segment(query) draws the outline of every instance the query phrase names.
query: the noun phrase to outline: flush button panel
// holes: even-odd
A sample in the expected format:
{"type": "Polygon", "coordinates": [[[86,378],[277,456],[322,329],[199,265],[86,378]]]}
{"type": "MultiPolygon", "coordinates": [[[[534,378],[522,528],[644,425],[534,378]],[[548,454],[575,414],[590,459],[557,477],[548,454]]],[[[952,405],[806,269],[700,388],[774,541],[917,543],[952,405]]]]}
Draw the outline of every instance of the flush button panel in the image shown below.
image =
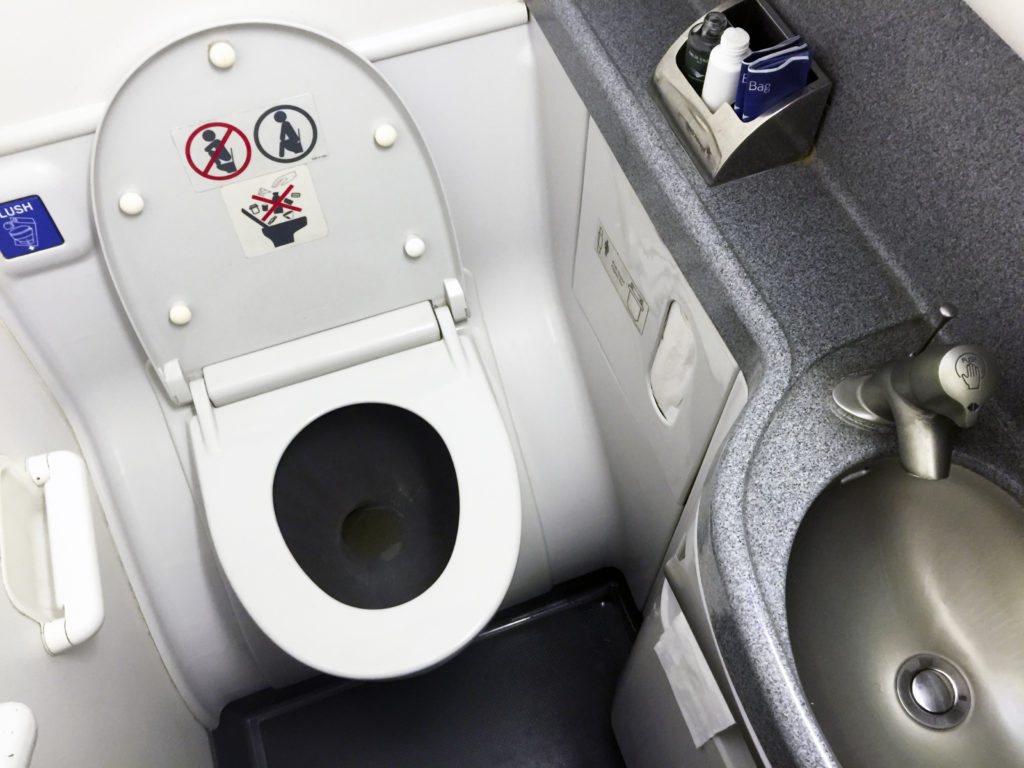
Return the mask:
{"type": "Polygon", "coordinates": [[[65,241],[46,206],[37,194],[0,203],[0,255],[9,260],[62,245],[65,241]]]}

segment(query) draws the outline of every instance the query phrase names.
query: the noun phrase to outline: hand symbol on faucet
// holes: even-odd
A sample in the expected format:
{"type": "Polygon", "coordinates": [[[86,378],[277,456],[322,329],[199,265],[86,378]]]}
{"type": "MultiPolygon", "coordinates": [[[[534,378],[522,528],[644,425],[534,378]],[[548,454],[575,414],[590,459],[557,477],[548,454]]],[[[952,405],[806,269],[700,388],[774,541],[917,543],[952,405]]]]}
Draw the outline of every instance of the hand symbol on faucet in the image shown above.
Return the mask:
{"type": "Polygon", "coordinates": [[[978,355],[970,353],[964,353],[956,361],[955,368],[957,375],[961,378],[968,389],[974,390],[979,388],[985,376],[984,362],[978,355]]]}

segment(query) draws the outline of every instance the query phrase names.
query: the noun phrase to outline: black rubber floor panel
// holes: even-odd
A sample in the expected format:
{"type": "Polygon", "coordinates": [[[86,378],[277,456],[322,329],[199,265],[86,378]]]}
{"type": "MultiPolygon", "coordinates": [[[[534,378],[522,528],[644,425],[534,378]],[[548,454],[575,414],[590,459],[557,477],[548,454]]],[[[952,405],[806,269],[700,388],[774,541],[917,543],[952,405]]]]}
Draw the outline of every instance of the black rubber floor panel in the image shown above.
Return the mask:
{"type": "Polygon", "coordinates": [[[285,689],[262,691],[227,705],[212,738],[217,768],[625,768],[610,727],[612,694],[638,628],[639,615],[618,572],[605,570],[562,585],[541,598],[500,613],[478,639],[447,663],[422,675],[395,681],[356,683],[322,676],[285,689]]]}

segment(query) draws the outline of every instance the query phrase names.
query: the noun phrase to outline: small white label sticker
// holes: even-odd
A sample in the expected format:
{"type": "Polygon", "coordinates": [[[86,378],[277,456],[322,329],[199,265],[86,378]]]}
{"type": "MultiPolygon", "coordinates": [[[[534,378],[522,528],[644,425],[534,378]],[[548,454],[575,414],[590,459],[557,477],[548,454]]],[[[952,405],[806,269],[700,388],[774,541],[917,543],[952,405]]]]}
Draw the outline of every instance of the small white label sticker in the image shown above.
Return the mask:
{"type": "Polygon", "coordinates": [[[636,285],[603,227],[599,225],[595,247],[598,255],[615,289],[638,331],[642,334],[649,314],[649,305],[636,285]]]}
{"type": "Polygon", "coordinates": [[[231,219],[245,254],[250,257],[262,255],[291,244],[311,241],[327,236],[327,226],[314,189],[310,172],[307,166],[298,166],[285,171],[250,179],[223,187],[221,191],[231,219]]]}

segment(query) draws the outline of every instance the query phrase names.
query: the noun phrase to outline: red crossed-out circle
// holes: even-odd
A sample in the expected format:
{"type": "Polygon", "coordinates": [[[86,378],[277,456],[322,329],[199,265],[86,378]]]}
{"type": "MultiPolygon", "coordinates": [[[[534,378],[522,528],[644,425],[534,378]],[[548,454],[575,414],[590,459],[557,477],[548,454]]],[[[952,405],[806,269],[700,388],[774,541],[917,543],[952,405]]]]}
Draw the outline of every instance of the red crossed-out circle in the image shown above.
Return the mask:
{"type": "Polygon", "coordinates": [[[227,180],[236,177],[245,171],[249,164],[252,156],[251,144],[243,132],[231,124],[220,122],[210,122],[202,125],[195,129],[187,140],[185,149],[186,159],[190,167],[198,174],[204,178],[215,180],[227,180]],[[215,159],[226,144],[229,138],[236,132],[245,145],[246,156],[244,161],[235,172],[218,176],[209,172],[215,166],[215,159]],[[191,152],[193,142],[201,132],[213,128],[223,128],[227,130],[205,168],[201,168],[193,161],[191,152]]]}

